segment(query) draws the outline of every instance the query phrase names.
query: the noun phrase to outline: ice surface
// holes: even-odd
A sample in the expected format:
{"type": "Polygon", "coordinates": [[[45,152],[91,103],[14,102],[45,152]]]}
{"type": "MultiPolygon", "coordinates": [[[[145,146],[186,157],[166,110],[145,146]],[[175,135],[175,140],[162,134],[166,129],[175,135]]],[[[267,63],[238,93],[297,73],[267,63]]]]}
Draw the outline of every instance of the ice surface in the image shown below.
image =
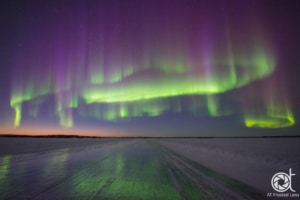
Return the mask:
{"type": "Polygon", "coordinates": [[[283,138],[211,139],[148,139],[76,138],[1,138],[0,143],[0,199],[165,199],[266,199],[267,192],[274,192],[270,184],[272,176],[279,171],[286,172],[291,168],[296,175],[293,179],[293,190],[300,191],[299,182],[300,178],[299,161],[299,138],[283,138]]]}

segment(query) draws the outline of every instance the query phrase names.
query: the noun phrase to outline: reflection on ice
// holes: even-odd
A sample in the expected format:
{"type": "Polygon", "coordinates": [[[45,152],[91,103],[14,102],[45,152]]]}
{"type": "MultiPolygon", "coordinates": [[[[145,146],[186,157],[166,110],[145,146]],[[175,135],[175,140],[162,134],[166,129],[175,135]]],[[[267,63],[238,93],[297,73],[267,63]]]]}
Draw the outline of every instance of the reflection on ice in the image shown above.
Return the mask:
{"type": "MultiPolygon", "coordinates": [[[[0,157],[0,199],[127,199],[201,199],[245,199],[241,197],[252,199],[265,199],[260,190],[256,189],[244,181],[247,177],[240,181],[229,176],[223,175],[211,167],[204,167],[203,163],[210,161],[214,156],[208,157],[209,151],[204,152],[197,149],[191,154],[192,158],[197,156],[204,156],[202,162],[195,162],[185,155],[186,142],[201,144],[197,146],[202,148],[210,146],[219,149],[217,139],[195,139],[191,140],[165,139],[112,139],[107,142],[101,139],[98,144],[88,145],[80,145],[85,142],[85,138],[78,140],[72,140],[73,146],[68,146],[50,151],[40,151],[35,153],[7,155],[0,157]]],[[[231,149],[234,153],[241,152],[247,145],[243,139],[243,146],[232,144],[224,149],[231,149]]],[[[220,153],[218,158],[223,159],[222,168],[230,164],[226,161],[227,157],[220,153]]],[[[268,149],[278,140],[273,139],[269,142],[268,149]]],[[[264,146],[266,139],[255,139],[257,145],[262,140],[264,146]]],[[[226,139],[220,139],[223,147],[226,143],[226,139]]],[[[235,166],[243,167],[242,161],[235,166]]],[[[247,151],[256,152],[248,146],[247,151]]],[[[297,151],[293,151],[293,155],[297,155],[297,151]]],[[[298,169],[293,167],[296,174],[298,169]]],[[[298,183],[294,182],[295,188],[298,183]]],[[[269,182],[269,177],[265,179],[269,182]]],[[[264,169],[260,166],[259,170],[264,169]]]]}
{"type": "Polygon", "coordinates": [[[54,151],[53,154],[47,162],[43,175],[43,179],[58,179],[66,176],[66,164],[68,156],[68,149],[66,148],[67,149],[62,149],[58,151],[54,151]]]}
{"type": "Polygon", "coordinates": [[[12,156],[10,155],[6,155],[1,157],[0,158],[0,199],[4,199],[5,197],[6,190],[8,189],[10,183],[8,174],[10,169],[10,163],[12,156]]]}

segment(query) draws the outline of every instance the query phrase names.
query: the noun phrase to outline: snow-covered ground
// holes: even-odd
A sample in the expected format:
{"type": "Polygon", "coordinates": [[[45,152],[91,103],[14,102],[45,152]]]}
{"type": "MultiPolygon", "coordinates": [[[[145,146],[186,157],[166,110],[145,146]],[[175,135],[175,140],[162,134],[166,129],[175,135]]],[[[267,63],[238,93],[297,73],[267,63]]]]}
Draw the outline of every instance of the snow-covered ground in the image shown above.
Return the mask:
{"type": "Polygon", "coordinates": [[[167,148],[187,158],[227,176],[238,180],[264,192],[274,192],[270,183],[273,175],[278,172],[284,172],[288,174],[290,167],[295,174],[297,175],[293,177],[293,189],[300,193],[300,138],[209,138],[205,139],[189,138],[177,138],[175,139],[166,139],[158,140],[157,142],[167,148]]]}

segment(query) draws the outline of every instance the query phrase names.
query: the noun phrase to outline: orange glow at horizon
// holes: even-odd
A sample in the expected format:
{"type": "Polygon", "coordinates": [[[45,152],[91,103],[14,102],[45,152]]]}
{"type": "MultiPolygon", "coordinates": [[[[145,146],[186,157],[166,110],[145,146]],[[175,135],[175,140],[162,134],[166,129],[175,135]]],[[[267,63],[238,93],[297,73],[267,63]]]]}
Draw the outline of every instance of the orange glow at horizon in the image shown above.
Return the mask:
{"type": "Polygon", "coordinates": [[[74,129],[44,128],[38,128],[34,127],[36,128],[20,128],[16,129],[12,128],[0,128],[0,135],[6,135],[10,134],[15,135],[20,135],[37,136],[58,135],[70,135],[87,136],[108,137],[128,137],[137,135],[137,134],[133,132],[119,131],[112,130],[90,129],[83,129],[85,128],[79,129],[74,129]]]}

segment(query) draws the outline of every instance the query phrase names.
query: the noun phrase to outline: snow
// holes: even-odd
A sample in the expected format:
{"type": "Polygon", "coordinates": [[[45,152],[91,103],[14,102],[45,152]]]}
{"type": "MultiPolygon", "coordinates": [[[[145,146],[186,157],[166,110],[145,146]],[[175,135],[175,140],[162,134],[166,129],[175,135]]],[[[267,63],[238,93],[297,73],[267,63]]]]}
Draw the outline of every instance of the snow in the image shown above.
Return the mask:
{"type": "Polygon", "coordinates": [[[299,183],[300,177],[300,150],[299,146],[300,142],[300,138],[209,138],[205,139],[191,138],[179,138],[174,139],[167,139],[159,140],[158,143],[171,150],[187,158],[227,176],[233,178],[249,185],[263,192],[272,192],[273,190],[270,183],[273,175],[278,172],[283,172],[288,173],[289,169],[292,168],[293,172],[298,175],[294,182],[293,187],[298,189],[300,191],[299,183]]]}

